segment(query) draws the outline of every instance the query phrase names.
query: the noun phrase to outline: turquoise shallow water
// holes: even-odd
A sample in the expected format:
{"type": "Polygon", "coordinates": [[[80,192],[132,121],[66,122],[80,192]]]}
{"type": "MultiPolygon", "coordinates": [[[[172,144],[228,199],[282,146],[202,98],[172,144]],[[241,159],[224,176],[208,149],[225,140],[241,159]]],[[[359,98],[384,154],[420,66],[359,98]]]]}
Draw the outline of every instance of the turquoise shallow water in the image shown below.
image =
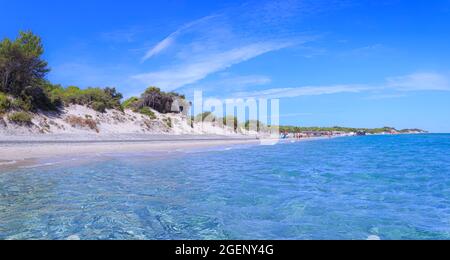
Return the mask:
{"type": "Polygon", "coordinates": [[[412,135],[408,136],[377,136],[342,138],[280,145],[182,154],[161,160],[136,155],[130,156],[123,155],[108,159],[64,167],[59,165],[17,170],[0,173],[0,239],[64,239],[70,238],[91,239],[365,239],[372,235],[385,239],[450,239],[450,135],[412,135]]]}

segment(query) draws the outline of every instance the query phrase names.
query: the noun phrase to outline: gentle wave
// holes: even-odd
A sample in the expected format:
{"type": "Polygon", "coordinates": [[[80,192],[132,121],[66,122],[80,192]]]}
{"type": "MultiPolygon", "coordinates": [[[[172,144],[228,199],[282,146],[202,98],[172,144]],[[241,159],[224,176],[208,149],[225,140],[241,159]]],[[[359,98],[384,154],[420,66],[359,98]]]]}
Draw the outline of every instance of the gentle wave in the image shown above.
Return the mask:
{"type": "Polygon", "coordinates": [[[52,166],[57,165],[63,163],[61,162],[51,162],[47,163],[37,164],[26,166],[21,166],[18,168],[23,169],[30,169],[44,167],[52,166]]]}
{"type": "Polygon", "coordinates": [[[13,165],[17,163],[17,161],[8,161],[4,162],[0,162],[0,166],[13,165]]]}
{"type": "Polygon", "coordinates": [[[76,163],[65,162],[58,166],[51,166],[49,161],[35,162],[34,168],[7,170],[13,174],[0,174],[1,197],[0,204],[0,217],[2,224],[0,239],[154,239],[170,240],[175,239],[195,240],[202,239],[258,239],[292,240],[301,239],[389,240],[406,239],[450,239],[448,220],[450,216],[450,140],[449,135],[423,135],[419,136],[375,136],[328,139],[318,142],[301,142],[243,149],[227,146],[199,153],[182,153],[153,160],[145,154],[127,154],[100,159],[91,157],[76,163]],[[33,209],[28,213],[24,215],[24,209],[33,209]],[[53,224],[49,230],[49,220],[53,224]]]}

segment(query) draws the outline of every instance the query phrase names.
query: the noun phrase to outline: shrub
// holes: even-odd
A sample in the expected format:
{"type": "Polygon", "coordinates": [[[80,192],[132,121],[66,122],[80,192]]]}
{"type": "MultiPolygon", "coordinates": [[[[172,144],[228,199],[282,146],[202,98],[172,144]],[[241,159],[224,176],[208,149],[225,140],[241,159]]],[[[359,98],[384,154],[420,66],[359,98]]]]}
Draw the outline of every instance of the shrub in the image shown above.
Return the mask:
{"type": "Polygon", "coordinates": [[[222,119],[223,121],[223,125],[225,126],[232,127],[232,125],[235,131],[238,129],[239,123],[238,118],[234,116],[227,116],[222,119]]]}
{"type": "Polygon", "coordinates": [[[60,97],[62,101],[66,104],[81,104],[82,102],[82,90],[79,88],[74,86],[70,86],[66,88],[57,89],[52,92],[53,95],[58,96],[60,97]]]}
{"type": "Polygon", "coordinates": [[[266,127],[263,123],[258,120],[247,120],[244,124],[244,128],[247,130],[253,130],[260,131],[266,127]],[[256,129],[253,128],[257,127],[256,128],[256,129]],[[251,128],[253,129],[250,129],[251,128]]]}
{"type": "Polygon", "coordinates": [[[185,96],[174,92],[170,92],[168,93],[163,91],[159,88],[155,87],[148,87],[145,91],[140,98],[136,97],[132,97],[128,99],[122,103],[122,108],[127,109],[131,109],[136,112],[140,112],[140,110],[145,109],[143,112],[145,113],[149,111],[145,107],[150,108],[163,114],[172,112],[172,106],[175,101],[181,99],[185,99],[185,96]]]}
{"type": "Polygon", "coordinates": [[[169,128],[172,128],[173,126],[171,118],[167,118],[163,120],[169,128]]]}
{"type": "Polygon", "coordinates": [[[93,102],[91,106],[92,109],[101,113],[105,113],[106,111],[106,104],[101,102],[93,102]]]}
{"type": "Polygon", "coordinates": [[[70,86],[66,88],[59,87],[51,88],[49,95],[51,100],[59,101],[67,105],[72,104],[84,105],[90,107],[95,110],[102,113],[106,112],[106,109],[117,109],[122,110],[122,107],[120,101],[122,98],[122,94],[118,93],[115,88],[107,88],[103,89],[99,88],[93,88],[81,89],[75,86],[70,86]]]}
{"type": "Polygon", "coordinates": [[[64,120],[73,127],[90,128],[88,129],[95,130],[98,134],[99,130],[97,124],[95,121],[89,118],[85,118],[74,116],[69,116],[64,120]]]}
{"type": "Polygon", "coordinates": [[[209,112],[204,112],[196,116],[195,119],[198,122],[215,122],[216,120],[216,119],[215,115],[211,112],[207,111],[209,112]]]}
{"type": "Polygon", "coordinates": [[[123,102],[122,107],[125,109],[129,109],[134,108],[136,107],[138,102],[139,102],[139,98],[136,97],[132,97],[123,102]]]}
{"type": "Polygon", "coordinates": [[[9,99],[5,94],[1,93],[0,94],[0,113],[4,113],[8,111],[9,110],[11,105],[11,101],[9,99]]]}
{"type": "Polygon", "coordinates": [[[8,118],[10,121],[16,124],[23,125],[30,125],[32,122],[32,117],[29,113],[23,112],[16,112],[9,115],[8,118]]]}
{"type": "Polygon", "coordinates": [[[156,87],[149,87],[141,96],[137,104],[137,108],[148,107],[152,108],[152,109],[164,114],[172,112],[172,106],[174,101],[178,99],[184,99],[185,97],[177,93],[171,92],[172,93],[167,93],[156,87]]]}
{"type": "Polygon", "coordinates": [[[11,104],[11,108],[18,110],[29,111],[33,110],[33,107],[29,99],[25,100],[21,98],[16,98],[18,99],[14,99],[11,104]]]}
{"type": "Polygon", "coordinates": [[[47,83],[43,84],[43,88],[46,93],[49,100],[52,106],[52,108],[56,109],[57,108],[63,106],[62,94],[61,96],[61,94],[63,89],[61,85],[56,85],[49,83],[51,82],[45,82],[47,83]]]}
{"type": "Polygon", "coordinates": [[[56,109],[56,105],[54,104],[53,103],[46,92],[42,87],[38,86],[29,86],[25,87],[21,94],[21,98],[29,103],[29,110],[33,110],[34,111],[37,109],[47,110],[47,111],[56,109]]]}
{"type": "Polygon", "coordinates": [[[150,119],[154,120],[155,118],[156,120],[156,116],[155,114],[151,109],[147,107],[142,107],[144,108],[139,109],[137,112],[147,116],[151,118],[150,119]]]}
{"type": "Polygon", "coordinates": [[[145,94],[149,94],[154,93],[161,94],[162,92],[160,88],[154,86],[148,87],[144,93],[145,94]]]}

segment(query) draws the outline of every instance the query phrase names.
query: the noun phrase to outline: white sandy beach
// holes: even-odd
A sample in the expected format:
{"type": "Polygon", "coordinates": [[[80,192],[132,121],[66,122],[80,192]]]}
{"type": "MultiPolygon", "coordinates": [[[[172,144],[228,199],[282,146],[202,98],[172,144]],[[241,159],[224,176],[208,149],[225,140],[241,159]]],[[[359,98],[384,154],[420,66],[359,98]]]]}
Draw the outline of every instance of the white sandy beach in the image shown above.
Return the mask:
{"type": "Polygon", "coordinates": [[[152,155],[154,153],[168,152],[216,147],[228,147],[238,145],[254,145],[271,143],[280,141],[272,136],[246,132],[242,129],[234,129],[211,122],[195,123],[191,126],[181,114],[161,114],[155,111],[156,119],[152,120],[142,115],[129,110],[123,112],[109,109],[107,113],[100,113],[86,107],[77,105],[72,105],[65,108],[61,113],[56,115],[43,113],[34,115],[32,126],[19,126],[9,122],[4,118],[4,123],[0,130],[0,167],[10,167],[25,161],[61,157],[73,158],[73,157],[110,154],[139,153],[152,155]],[[97,129],[76,125],[72,125],[66,121],[71,117],[95,119],[97,129]],[[170,119],[171,125],[164,123],[166,119],[170,119]],[[259,140],[256,136],[269,139],[259,140]]]}
{"type": "Polygon", "coordinates": [[[28,159],[38,159],[49,158],[59,156],[82,156],[103,154],[126,153],[146,153],[159,152],[194,149],[213,147],[240,145],[255,145],[260,143],[255,139],[218,139],[200,139],[196,140],[192,139],[168,141],[166,140],[160,141],[156,140],[146,141],[135,141],[111,142],[107,141],[101,142],[62,142],[48,143],[44,142],[28,143],[16,143],[0,144],[0,157],[5,165],[12,161],[16,161],[28,159]]]}
{"type": "Polygon", "coordinates": [[[105,113],[100,113],[84,106],[72,105],[64,108],[59,114],[43,113],[35,114],[31,126],[20,126],[9,122],[5,116],[1,118],[3,123],[0,127],[0,167],[9,166],[15,161],[49,158],[59,156],[80,156],[119,153],[154,153],[158,152],[206,148],[247,144],[257,144],[256,135],[246,135],[241,132],[209,122],[191,125],[182,114],[161,114],[155,111],[156,119],[152,120],[147,117],[129,110],[123,112],[115,110],[109,110],[105,113]],[[92,129],[86,126],[72,125],[67,121],[69,117],[90,118],[96,121],[96,128],[92,129]],[[166,123],[167,119],[171,122],[170,126],[166,123]]]}
{"type": "Polygon", "coordinates": [[[19,138],[10,141],[0,140],[0,170],[3,168],[14,168],[21,165],[26,165],[33,161],[46,159],[59,158],[71,159],[77,157],[85,157],[93,156],[97,157],[130,154],[150,155],[150,156],[173,152],[187,152],[200,149],[221,148],[232,148],[238,146],[272,145],[277,144],[302,142],[331,139],[330,137],[315,137],[295,140],[291,139],[284,140],[278,139],[259,139],[250,136],[234,137],[207,135],[185,135],[175,136],[159,135],[131,136],[125,139],[114,139],[106,137],[94,140],[85,136],[85,139],[70,139],[65,135],[58,135],[54,136],[36,136],[23,140],[19,138]]]}

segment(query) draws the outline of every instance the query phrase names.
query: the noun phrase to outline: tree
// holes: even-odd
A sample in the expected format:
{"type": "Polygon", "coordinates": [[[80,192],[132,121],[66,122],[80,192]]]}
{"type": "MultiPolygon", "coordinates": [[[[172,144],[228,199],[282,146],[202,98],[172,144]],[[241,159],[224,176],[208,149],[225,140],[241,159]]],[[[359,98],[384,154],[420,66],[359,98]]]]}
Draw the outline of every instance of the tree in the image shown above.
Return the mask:
{"type": "Polygon", "coordinates": [[[177,99],[186,99],[183,95],[173,92],[167,93],[163,91],[159,88],[151,86],[142,94],[139,102],[137,102],[137,108],[140,109],[144,107],[149,107],[161,113],[166,113],[171,112],[173,102],[177,99]]]}
{"type": "Polygon", "coordinates": [[[40,38],[31,32],[21,32],[14,42],[7,38],[0,42],[0,90],[16,97],[20,97],[25,94],[23,92],[26,88],[31,86],[36,87],[42,84],[47,74],[50,70],[46,61],[41,58],[44,52],[43,46],[40,38]]]}
{"type": "Polygon", "coordinates": [[[110,98],[111,96],[111,99],[120,101],[123,97],[123,95],[121,93],[117,92],[116,88],[105,87],[104,91],[110,98]]]}

